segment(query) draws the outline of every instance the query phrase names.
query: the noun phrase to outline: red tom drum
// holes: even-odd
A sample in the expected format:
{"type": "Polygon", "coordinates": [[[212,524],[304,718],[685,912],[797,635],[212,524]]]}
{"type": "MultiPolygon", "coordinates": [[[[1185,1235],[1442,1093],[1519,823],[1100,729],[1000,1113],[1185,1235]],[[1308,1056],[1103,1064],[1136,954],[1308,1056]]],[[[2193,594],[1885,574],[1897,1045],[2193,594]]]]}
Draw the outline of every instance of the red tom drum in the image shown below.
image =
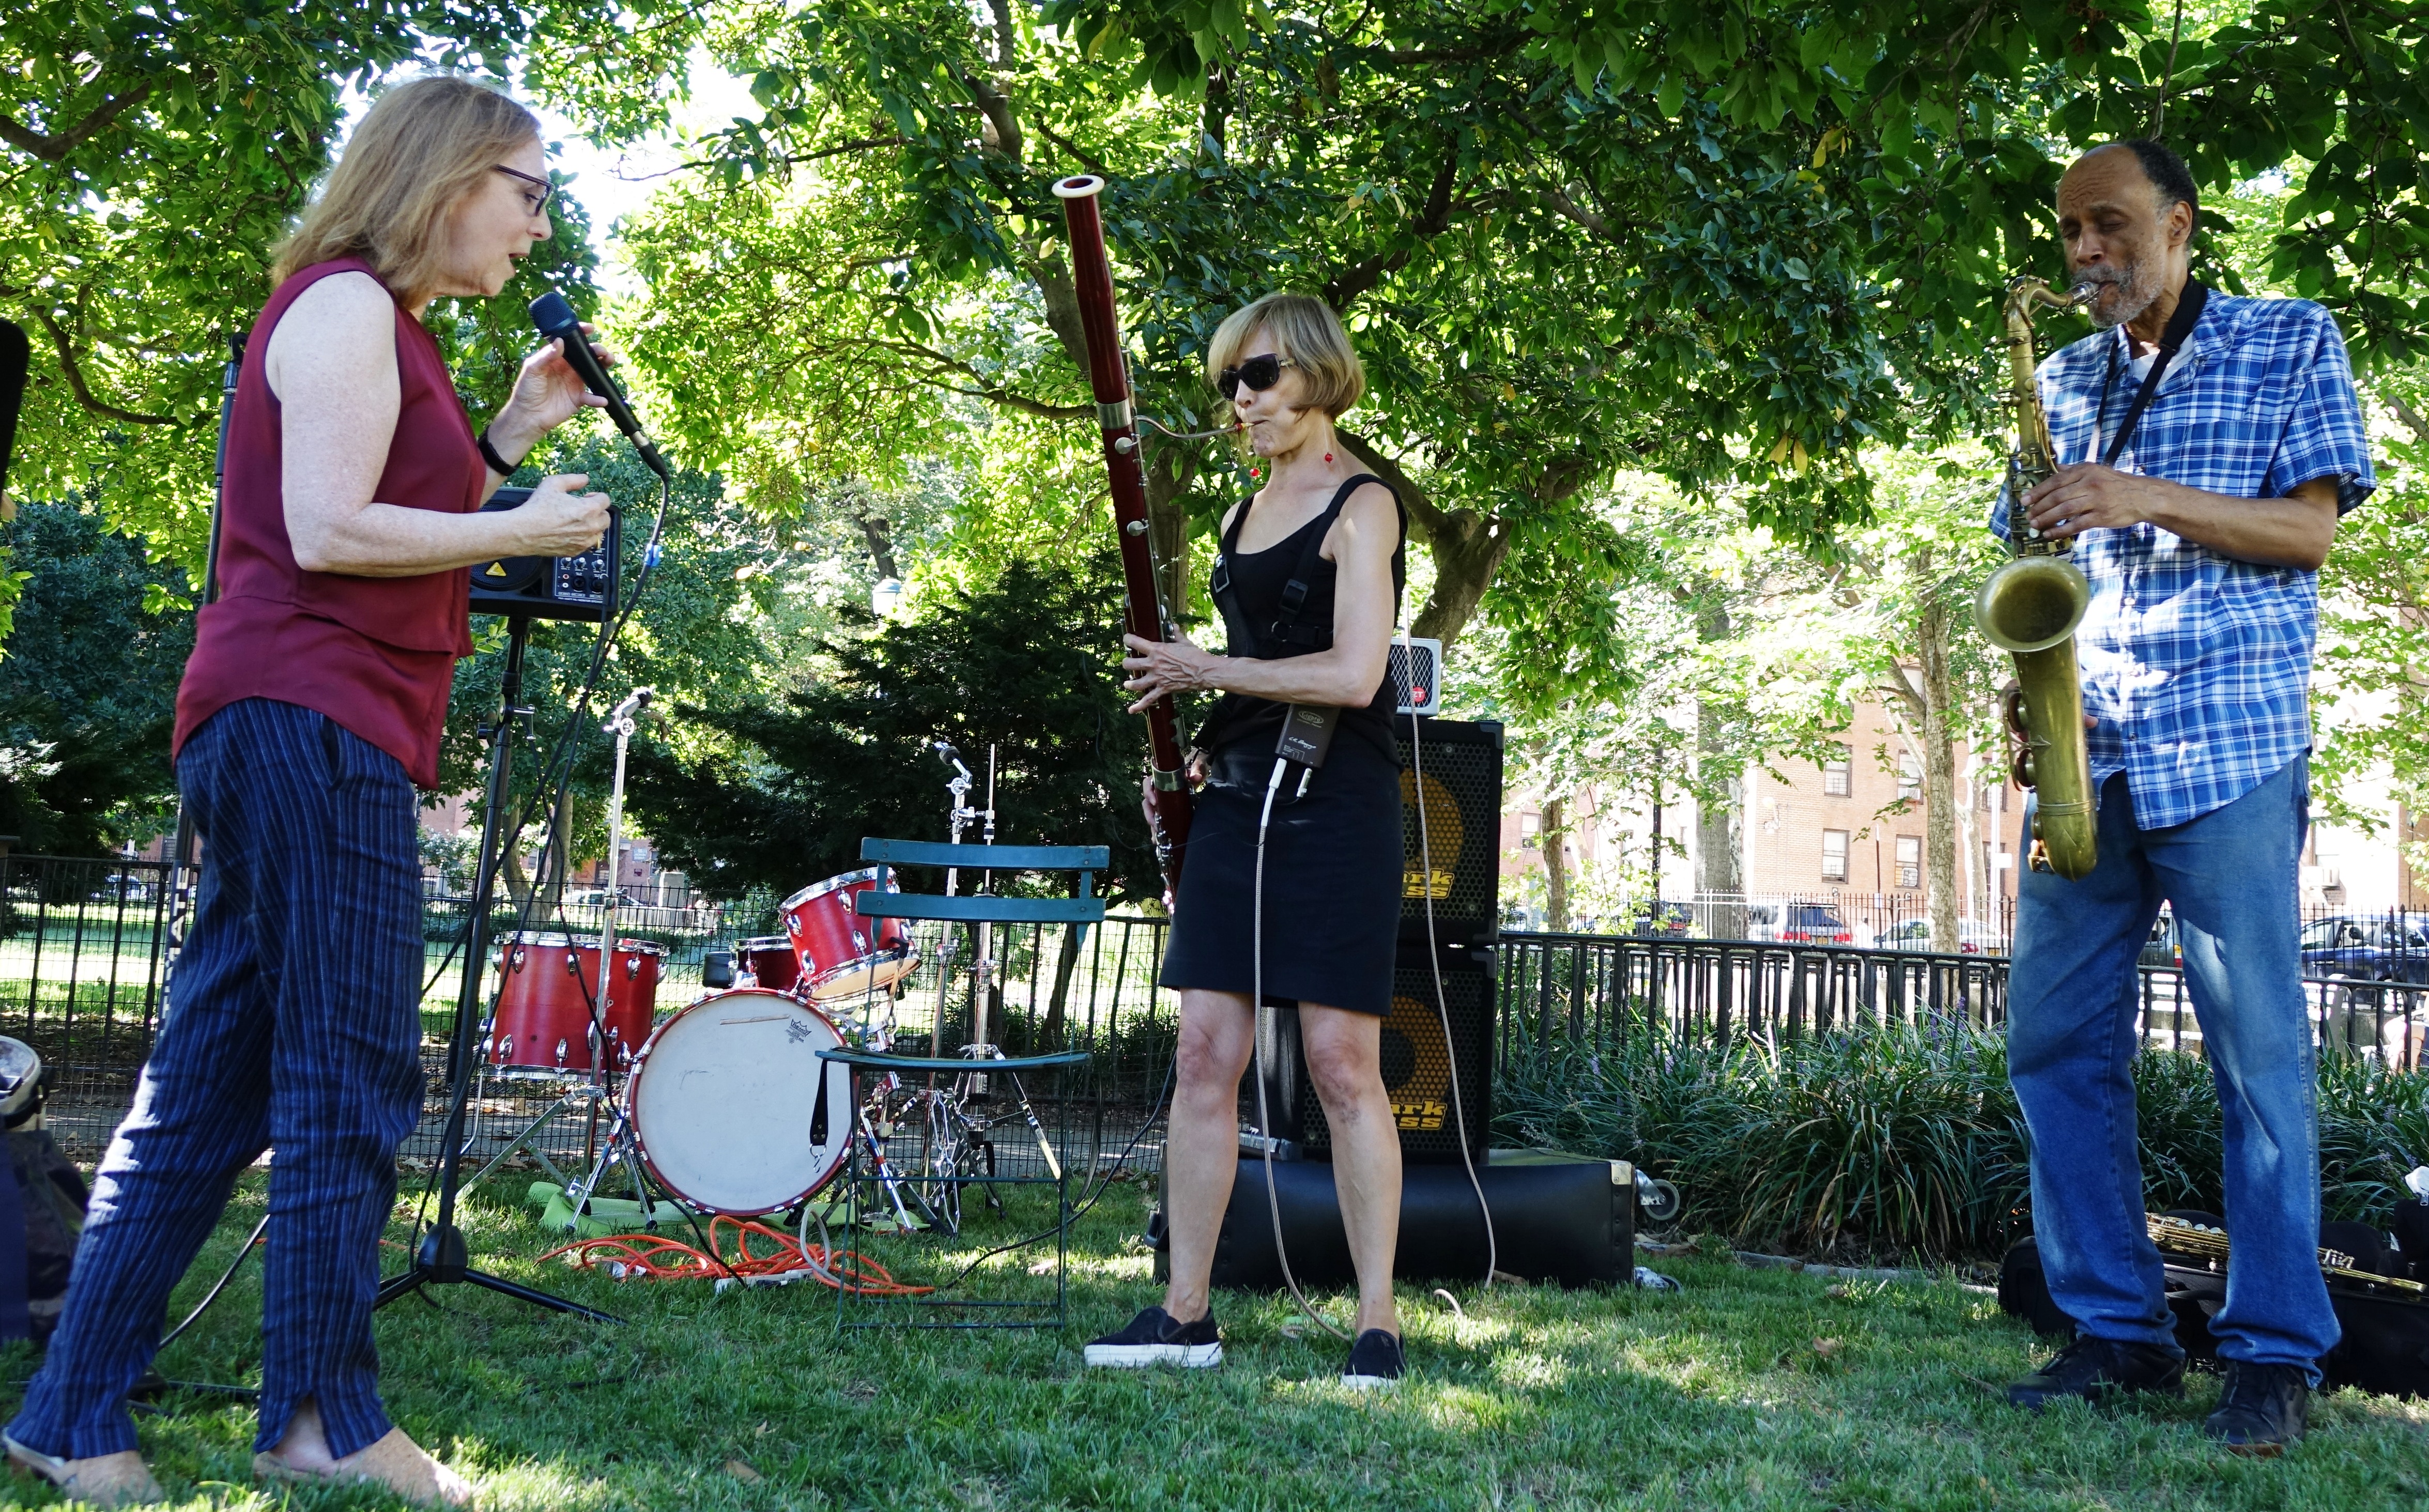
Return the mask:
{"type": "Polygon", "coordinates": [[[788,936],[747,938],[738,942],[736,948],[740,962],[759,988],[781,992],[792,991],[800,976],[800,963],[788,936]]]}
{"type": "MultiPolygon", "coordinates": [[[[481,1046],[484,1063],[506,1076],[549,1076],[591,1071],[596,1033],[588,1004],[597,988],[598,945],[556,932],[525,931],[504,937],[498,961],[502,981],[496,1014],[481,1046]]],[[[626,1072],[650,1036],[664,947],[648,940],[620,939],[614,957],[602,1018],[606,1050],[598,1062],[610,1072],[626,1072]]]]}
{"type": "Polygon", "coordinates": [[[911,972],[917,963],[903,921],[886,918],[863,918],[856,911],[857,896],[877,887],[877,868],[868,868],[828,879],[785,899],[779,908],[800,967],[799,984],[815,999],[835,998],[866,993],[889,985],[911,972]]]}

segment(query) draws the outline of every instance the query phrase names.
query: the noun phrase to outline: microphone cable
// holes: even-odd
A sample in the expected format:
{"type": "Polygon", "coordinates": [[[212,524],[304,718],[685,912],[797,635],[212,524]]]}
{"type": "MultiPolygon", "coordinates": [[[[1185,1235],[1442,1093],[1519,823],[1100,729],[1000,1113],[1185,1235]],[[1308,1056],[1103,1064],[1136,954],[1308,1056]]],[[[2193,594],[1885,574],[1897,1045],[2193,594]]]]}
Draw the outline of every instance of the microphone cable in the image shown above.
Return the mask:
{"type": "Polygon", "coordinates": [[[1277,755],[1264,796],[1255,847],[1255,873],[1252,893],[1252,1026],[1261,1150],[1269,1213],[1278,1259],[1286,1286],[1303,1315],[1338,1339],[1355,1344],[1351,1335],[1320,1314],[1308,1300],[1295,1279],[1288,1261],[1274,1170],[1274,1139],[1268,1105],[1265,1026],[1272,1022],[1263,991],[1262,961],[1266,840],[1273,804],[1290,764],[1286,757],[1277,755]]]}
{"type": "MultiPolygon", "coordinates": [[[[1423,767],[1421,730],[1423,715],[1416,712],[1414,690],[1415,665],[1410,629],[1404,625],[1400,640],[1404,669],[1410,684],[1412,766],[1416,803],[1429,961],[1452,1094],[1457,1142],[1465,1172],[1483,1218],[1489,1258],[1482,1285],[1489,1290],[1497,1274],[1497,1238],[1492,1213],[1469,1150],[1458,1057],[1453,1042],[1436,925],[1428,801],[1423,767]]],[[[1433,694],[1440,698],[1440,669],[1437,666],[1433,694]]]]}

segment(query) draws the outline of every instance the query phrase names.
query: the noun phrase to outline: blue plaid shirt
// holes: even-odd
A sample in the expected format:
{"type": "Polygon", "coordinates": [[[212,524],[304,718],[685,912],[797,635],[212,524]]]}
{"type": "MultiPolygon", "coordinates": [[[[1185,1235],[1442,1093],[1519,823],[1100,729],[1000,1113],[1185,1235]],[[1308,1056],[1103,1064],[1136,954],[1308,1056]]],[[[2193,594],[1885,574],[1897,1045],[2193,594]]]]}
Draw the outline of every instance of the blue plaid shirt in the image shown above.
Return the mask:
{"type": "MultiPolygon", "coordinates": [[[[2127,529],[2093,529],[2075,538],[2072,558],[2088,575],[2094,597],[2076,637],[2086,712],[2097,720],[2087,740],[2094,781],[2125,771],[2140,829],[2180,825],[2236,800],[2310,747],[2307,691],[2317,624],[2316,573],[2235,560],[2143,521],[2127,529]]],[[[2335,478],[2340,513],[2357,506],[2376,485],[2344,342],[2329,313],[2309,300],[2234,298],[2214,292],[2116,465],[2231,498],[2280,498],[2312,479],[2335,478]]],[[[2094,460],[2114,434],[2140,386],[2122,328],[2072,342],[2041,365],[2038,384],[2060,465],[2094,460]],[[2113,351],[2116,373],[2100,414],[2113,351]]],[[[2005,492],[1991,512],[1991,529],[2008,534],[2005,492]]]]}

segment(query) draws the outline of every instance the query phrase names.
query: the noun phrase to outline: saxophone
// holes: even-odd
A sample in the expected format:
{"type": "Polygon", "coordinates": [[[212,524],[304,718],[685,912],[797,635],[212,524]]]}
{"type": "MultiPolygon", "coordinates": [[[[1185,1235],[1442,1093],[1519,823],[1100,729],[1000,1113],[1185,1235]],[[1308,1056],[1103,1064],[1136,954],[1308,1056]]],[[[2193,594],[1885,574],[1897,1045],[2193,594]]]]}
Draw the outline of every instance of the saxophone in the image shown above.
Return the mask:
{"type": "Polygon", "coordinates": [[[2038,794],[2029,865],[2075,881],[2090,872],[2096,861],[2096,798],[2091,785],[2074,635],[2091,597],[2088,579],[2068,558],[2070,540],[2041,535],[2024,518],[2023,495],[2054,474],[2057,465],[2047,421],[2035,386],[2034,305],[2074,308],[2097,290],[2087,281],[2061,297],[2038,277],[2021,276],[2009,284],[2003,311],[2019,437],[2008,467],[2009,537],[2015,556],[1987,577],[1975,598],[1975,620],[1987,639],[2014,657],[2018,681],[2006,691],[2005,718],[2016,741],[2014,779],[2038,794]]]}

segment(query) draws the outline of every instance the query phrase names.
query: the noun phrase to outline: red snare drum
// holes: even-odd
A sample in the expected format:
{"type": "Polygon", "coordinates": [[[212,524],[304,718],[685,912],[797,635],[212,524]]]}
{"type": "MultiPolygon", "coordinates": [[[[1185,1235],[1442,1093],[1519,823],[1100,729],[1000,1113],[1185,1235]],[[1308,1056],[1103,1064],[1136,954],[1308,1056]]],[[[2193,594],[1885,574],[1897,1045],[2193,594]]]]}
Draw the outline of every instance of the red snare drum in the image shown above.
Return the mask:
{"type": "Polygon", "coordinates": [[[759,988],[782,992],[791,991],[795,987],[800,972],[800,963],[788,936],[748,938],[737,943],[736,948],[739,961],[759,988]]]}
{"type": "Polygon", "coordinates": [[[828,879],[787,898],[779,908],[801,969],[800,980],[813,998],[825,999],[866,993],[888,985],[909,973],[917,963],[903,921],[885,918],[863,918],[854,911],[857,896],[876,887],[877,869],[868,868],[828,879]]]}
{"type": "MultiPolygon", "coordinates": [[[[598,945],[554,932],[523,932],[505,936],[501,945],[501,989],[496,1015],[482,1046],[484,1062],[508,1076],[588,1072],[593,1066],[590,996],[597,987],[598,945]]],[[[651,941],[620,939],[602,1016],[608,1044],[603,1065],[612,1072],[627,1071],[652,1030],[655,994],[664,947],[651,941]]]]}

